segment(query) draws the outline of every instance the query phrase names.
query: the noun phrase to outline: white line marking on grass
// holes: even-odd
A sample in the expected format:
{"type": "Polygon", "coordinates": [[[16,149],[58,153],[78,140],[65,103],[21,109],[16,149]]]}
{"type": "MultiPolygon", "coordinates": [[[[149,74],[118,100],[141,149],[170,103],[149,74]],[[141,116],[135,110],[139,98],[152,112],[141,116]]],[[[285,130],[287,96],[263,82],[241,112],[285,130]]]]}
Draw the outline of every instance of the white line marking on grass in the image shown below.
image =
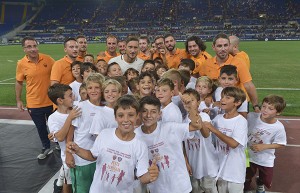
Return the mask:
{"type": "Polygon", "coordinates": [[[287,144],[286,146],[289,147],[300,147],[300,145],[287,144]]]}
{"type": "Polygon", "coordinates": [[[15,77],[11,78],[10,78],[2,80],[1,79],[0,84],[1,82],[5,82],[9,80],[15,79],[15,77]]]}
{"type": "Polygon", "coordinates": [[[14,107],[0,107],[1,110],[18,110],[18,108],[14,107]]]}
{"type": "Polygon", "coordinates": [[[0,119],[0,123],[9,124],[24,125],[34,125],[34,122],[31,120],[22,120],[6,119],[0,119]]]}
{"type": "Polygon", "coordinates": [[[300,121],[300,118],[278,118],[278,120],[287,121],[300,121]]]}
{"type": "Polygon", "coordinates": [[[15,85],[15,83],[6,83],[0,82],[0,85],[15,85]]]}
{"type": "Polygon", "coordinates": [[[12,60],[6,60],[9,62],[15,62],[12,60]]]}
{"type": "Polygon", "coordinates": [[[281,90],[296,91],[300,91],[300,88],[255,88],[258,90],[281,90]]]}

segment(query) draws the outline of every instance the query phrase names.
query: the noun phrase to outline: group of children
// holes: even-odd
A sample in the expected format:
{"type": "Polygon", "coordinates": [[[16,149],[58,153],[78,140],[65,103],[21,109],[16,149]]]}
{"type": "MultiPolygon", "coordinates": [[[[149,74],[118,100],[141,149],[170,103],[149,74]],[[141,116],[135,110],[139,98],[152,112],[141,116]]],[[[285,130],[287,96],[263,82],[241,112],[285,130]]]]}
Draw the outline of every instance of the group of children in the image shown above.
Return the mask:
{"type": "Polygon", "coordinates": [[[226,65],[221,68],[217,87],[212,80],[207,77],[194,78],[190,76],[193,69],[193,63],[186,58],[179,66],[179,70],[171,69],[163,69],[162,65],[146,60],[140,73],[130,68],[122,75],[121,69],[117,63],[96,66],[89,62],[73,62],[72,67],[72,73],[76,80],[69,85],[55,84],[49,88],[48,95],[52,102],[57,105],[57,109],[49,118],[49,138],[58,141],[61,148],[61,156],[63,164],[63,182],[55,181],[56,185],[63,185],[63,192],[127,192],[176,193],[203,192],[222,193],[228,192],[237,193],[247,191],[251,189],[250,185],[258,169],[259,173],[257,180],[257,192],[264,192],[264,186],[271,188],[275,149],[284,146],[286,142],[286,135],[283,125],[275,118],[285,109],[285,102],[282,97],[274,95],[267,96],[262,100],[261,113],[248,113],[248,105],[244,91],[237,87],[238,81],[236,66],[226,65]],[[247,167],[247,152],[249,152],[250,166],[247,167]]]}

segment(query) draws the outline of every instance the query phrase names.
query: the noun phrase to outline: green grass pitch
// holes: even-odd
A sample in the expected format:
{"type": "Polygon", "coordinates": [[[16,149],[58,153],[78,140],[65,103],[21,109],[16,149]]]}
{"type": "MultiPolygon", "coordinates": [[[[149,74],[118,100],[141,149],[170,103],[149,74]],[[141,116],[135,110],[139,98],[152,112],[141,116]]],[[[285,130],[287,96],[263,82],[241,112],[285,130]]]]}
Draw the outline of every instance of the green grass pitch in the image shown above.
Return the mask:
{"type": "MultiPolygon", "coordinates": [[[[282,115],[296,116],[300,116],[300,60],[299,53],[300,41],[242,41],[240,44],[240,49],[245,51],[249,54],[251,62],[251,72],[254,83],[258,89],[259,100],[261,101],[263,97],[269,94],[276,94],[281,95],[287,100],[287,107],[282,115]]],[[[14,88],[16,63],[18,59],[22,58],[24,54],[22,47],[19,45],[13,45],[9,46],[0,46],[0,104],[2,106],[16,106],[14,88]]],[[[64,55],[62,44],[41,44],[39,47],[40,52],[50,55],[56,60],[62,58],[64,55]]],[[[99,51],[105,50],[105,45],[101,43],[97,44],[88,44],[88,51],[96,56],[99,51]]],[[[206,42],[208,52],[213,55],[215,55],[211,48],[212,42],[206,42]]],[[[178,42],[176,47],[183,48],[185,44],[178,42]]]]}

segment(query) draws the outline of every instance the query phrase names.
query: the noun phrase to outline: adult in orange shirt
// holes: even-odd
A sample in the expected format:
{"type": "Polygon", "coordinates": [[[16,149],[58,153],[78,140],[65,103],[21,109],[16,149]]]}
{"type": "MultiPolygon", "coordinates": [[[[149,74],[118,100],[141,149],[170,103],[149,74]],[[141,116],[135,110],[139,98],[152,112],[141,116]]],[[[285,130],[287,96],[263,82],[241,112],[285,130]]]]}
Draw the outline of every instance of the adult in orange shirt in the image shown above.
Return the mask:
{"type": "Polygon", "coordinates": [[[146,60],[150,60],[152,57],[152,53],[150,51],[149,47],[150,41],[148,37],[146,36],[141,36],[139,39],[139,52],[138,57],[145,61],[146,60]]]}
{"type": "Polygon", "coordinates": [[[166,34],[164,37],[164,42],[166,49],[166,53],[165,55],[166,59],[166,63],[170,70],[172,68],[178,69],[179,64],[182,59],[187,58],[187,53],[186,51],[182,49],[176,48],[176,41],[173,35],[171,34],[166,34]]]}
{"type": "Polygon", "coordinates": [[[231,55],[244,61],[249,70],[250,70],[250,60],[248,54],[246,52],[242,51],[239,50],[239,43],[240,41],[238,37],[234,35],[230,36],[229,35],[230,44],[229,48],[229,52],[231,55]]]}
{"type": "Polygon", "coordinates": [[[69,85],[71,83],[75,80],[72,74],[71,69],[71,63],[77,60],[78,54],[79,49],[78,44],[75,38],[69,38],[64,41],[64,52],[67,54],[61,59],[56,61],[53,66],[52,69],[50,78],[51,82],[51,85],[58,83],[69,85]]]}
{"type": "Polygon", "coordinates": [[[15,87],[17,106],[20,111],[24,111],[25,109],[24,105],[21,98],[22,92],[23,82],[26,82],[26,104],[29,113],[38,131],[39,136],[42,143],[42,152],[38,155],[37,159],[44,159],[48,154],[52,153],[52,149],[50,149],[50,142],[48,138],[48,132],[46,123],[49,116],[52,112],[53,108],[52,103],[48,97],[47,92],[50,85],[50,75],[52,67],[54,63],[54,59],[47,55],[39,53],[37,41],[32,37],[25,37],[22,41],[22,45],[25,55],[22,59],[18,61],[16,71],[16,80],[15,87]]]}
{"type": "Polygon", "coordinates": [[[259,112],[258,99],[255,85],[253,84],[251,75],[248,68],[245,63],[241,60],[237,58],[235,58],[229,54],[229,50],[230,42],[228,36],[224,34],[219,34],[214,38],[212,47],[216,54],[216,56],[212,58],[206,60],[202,66],[201,65],[200,72],[201,76],[207,76],[213,79],[217,80],[220,72],[220,68],[225,65],[231,64],[237,66],[238,76],[240,83],[239,87],[243,89],[248,95],[256,112],[259,112]]]}
{"type": "Polygon", "coordinates": [[[117,45],[118,45],[119,54],[124,55],[126,52],[126,41],[124,40],[119,40],[117,45]]]}
{"type": "Polygon", "coordinates": [[[82,62],[84,61],[84,57],[87,53],[87,46],[88,46],[86,37],[84,35],[80,35],[76,37],[76,42],[77,40],[79,50],[78,55],[79,56],[75,59],[78,61],[82,62]]]}
{"type": "Polygon", "coordinates": [[[166,50],[164,42],[164,37],[162,36],[156,36],[154,40],[155,45],[155,49],[151,48],[152,58],[153,60],[158,57],[163,59],[163,62],[166,66],[166,50]]]}
{"type": "Polygon", "coordinates": [[[193,76],[196,77],[200,76],[199,75],[199,70],[201,65],[203,65],[204,61],[208,59],[208,58],[212,58],[212,57],[209,53],[204,50],[206,50],[206,46],[205,44],[199,37],[195,36],[188,37],[185,43],[186,52],[189,53],[190,57],[195,63],[195,68],[193,72],[193,76]]]}
{"type": "Polygon", "coordinates": [[[97,62],[99,59],[103,59],[108,63],[109,60],[115,57],[121,55],[116,51],[117,49],[117,41],[118,43],[117,37],[113,35],[109,35],[106,40],[106,51],[104,52],[99,52],[99,54],[97,56],[97,62]]]}

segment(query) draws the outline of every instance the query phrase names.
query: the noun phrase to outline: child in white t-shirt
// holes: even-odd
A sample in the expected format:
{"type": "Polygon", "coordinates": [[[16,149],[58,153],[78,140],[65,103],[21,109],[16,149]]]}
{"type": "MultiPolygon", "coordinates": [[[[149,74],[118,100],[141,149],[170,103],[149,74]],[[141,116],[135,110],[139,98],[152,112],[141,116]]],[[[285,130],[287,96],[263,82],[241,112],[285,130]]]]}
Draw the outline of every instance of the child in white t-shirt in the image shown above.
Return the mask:
{"type": "MultiPolygon", "coordinates": [[[[217,175],[219,167],[218,160],[212,141],[212,137],[211,133],[207,128],[203,127],[200,131],[196,131],[190,132],[190,138],[185,140],[185,148],[189,164],[191,166],[192,172],[191,180],[192,184],[192,193],[198,193],[202,191],[207,192],[214,193],[218,193],[215,178],[217,175]]],[[[189,111],[193,108],[197,112],[200,101],[200,97],[197,91],[193,89],[188,89],[183,92],[182,96],[190,96],[191,100],[197,102],[193,107],[192,103],[185,104],[185,108],[189,111]]],[[[202,122],[211,122],[210,118],[208,114],[200,111],[202,122]]],[[[190,119],[188,117],[182,122],[190,122],[190,119]]]]}
{"type": "MultiPolygon", "coordinates": [[[[237,69],[236,66],[230,65],[226,65],[222,67],[221,66],[219,79],[220,87],[217,88],[214,94],[215,98],[215,105],[220,108],[221,93],[224,88],[229,87],[235,87],[237,86],[239,81],[237,73],[237,69]]],[[[248,103],[246,99],[242,104],[237,110],[240,114],[246,118],[247,117],[248,109],[248,103]]],[[[220,114],[222,113],[221,111],[220,114]]]]}
{"type": "Polygon", "coordinates": [[[246,98],[245,94],[240,88],[234,87],[225,87],[222,92],[221,105],[221,109],[225,111],[225,114],[219,114],[213,119],[212,124],[205,122],[204,121],[204,125],[216,136],[216,149],[220,168],[218,174],[217,178],[219,177],[217,184],[219,193],[243,193],[244,184],[245,180],[246,168],[246,159],[245,150],[247,143],[247,134],[248,130],[247,125],[247,120],[237,112],[237,108],[239,107],[246,98]]]}
{"type": "Polygon", "coordinates": [[[157,179],[159,171],[155,160],[150,160],[154,162],[149,166],[149,162],[147,148],[146,144],[138,138],[134,131],[135,123],[139,115],[138,112],[139,107],[138,103],[133,96],[125,95],[118,100],[114,108],[115,119],[118,123],[118,127],[115,129],[105,129],[101,131],[93,146],[90,150],[83,149],[73,142],[70,142],[67,147],[69,151],[76,154],[84,159],[92,161],[97,160],[96,170],[94,175],[94,179],[90,189],[90,193],[104,192],[107,193],[132,193],[133,189],[135,176],[139,178],[141,182],[146,184],[154,181],[157,179]]]}
{"type": "MultiPolygon", "coordinates": [[[[149,165],[153,164],[151,159],[155,159],[160,171],[158,178],[155,182],[148,184],[148,187],[151,193],[164,193],[168,192],[177,193],[189,193],[192,189],[189,178],[189,175],[187,170],[184,156],[182,150],[182,143],[189,135],[189,131],[201,130],[202,126],[202,122],[200,117],[197,112],[191,112],[190,115],[191,123],[160,122],[159,120],[161,115],[160,105],[161,106],[160,102],[156,97],[150,96],[146,96],[140,100],[140,111],[143,124],[135,130],[135,132],[138,138],[146,142],[148,147],[149,165]]],[[[187,102],[188,99],[182,99],[187,102]]]]}
{"type": "Polygon", "coordinates": [[[177,105],[176,105],[172,102],[172,98],[174,94],[174,86],[173,81],[167,78],[162,78],[157,82],[157,86],[156,91],[155,93],[161,104],[162,112],[161,122],[173,122],[182,123],[182,115],[180,110],[177,105]]]}
{"type": "Polygon", "coordinates": [[[285,146],[287,142],[285,129],[282,123],[275,118],[285,109],[286,103],[282,97],[275,95],[269,95],[263,99],[261,109],[261,113],[249,113],[247,118],[248,120],[248,125],[249,129],[248,134],[248,144],[250,148],[249,152],[250,158],[250,166],[247,170],[246,175],[245,190],[250,190],[250,185],[253,177],[256,175],[258,169],[257,188],[257,192],[260,193],[265,192],[264,185],[268,188],[270,188],[272,183],[273,171],[275,156],[275,149],[285,146]]]}
{"type": "Polygon", "coordinates": [[[92,121],[92,123],[90,129],[90,133],[94,135],[99,135],[102,130],[106,128],[115,128],[117,127],[117,123],[115,119],[114,112],[113,108],[116,102],[121,96],[122,91],[122,87],[120,83],[117,81],[113,79],[108,79],[103,83],[102,87],[102,91],[106,106],[103,107],[103,111],[101,111],[97,112],[92,121]]]}
{"type": "MultiPolygon", "coordinates": [[[[57,105],[57,109],[54,113],[50,115],[48,121],[48,125],[50,133],[53,137],[53,141],[58,141],[61,151],[61,157],[63,165],[64,180],[63,187],[63,193],[71,193],[72,191],[71,186],[71,182],[70,171],[68,167],[65,162],[66,138],[68,132],[71,125],[72,120],[79,116],[80,116],[81,112],[80,108],[75,107],[71,110],[73,103],[74,99],[71,86],[60,84],[57,83],[49,87],[48,91],[48,95],[51,101],[56,105],[57,105]]],[[[59,185],[55,184],[56,189],[59,185]]]]}
{"type": "Polygon", "coordinates": [[[81,99],[79,92],[79,89],[83,81],[82,77],[80,73],[80,69],[82,64],[83,63],[79,61],[75,61],[71,64],[71,68],[72,74],[75,79],[69,86],[72,88],[72,91],[74,95],[75,101],[80,101],[81,99]]]}
{"type": "MultiPolygon", "coordinates": [[[[86,149],[91,149],[95,141],[95,137],[89,133],[92,120],[96,113],[103,110],[103,107],[101,103],[101,90],[104,79],[103,75],[96,73],[91,73],[87,78],[85,82],[89,99],[78,103],[78,107],[81,108],[82,115],[73,120],[72,124],[74,128],[70,128],[66,142],[73,141],[82,147],[86,149]]],[[[70,153],[66,153],[66,163],[71,169],[72,187],[74,192],[88,192],[91,185],[96,164],[93,162],[85,160],[76,155],[73,157],[70,153]]]]}

